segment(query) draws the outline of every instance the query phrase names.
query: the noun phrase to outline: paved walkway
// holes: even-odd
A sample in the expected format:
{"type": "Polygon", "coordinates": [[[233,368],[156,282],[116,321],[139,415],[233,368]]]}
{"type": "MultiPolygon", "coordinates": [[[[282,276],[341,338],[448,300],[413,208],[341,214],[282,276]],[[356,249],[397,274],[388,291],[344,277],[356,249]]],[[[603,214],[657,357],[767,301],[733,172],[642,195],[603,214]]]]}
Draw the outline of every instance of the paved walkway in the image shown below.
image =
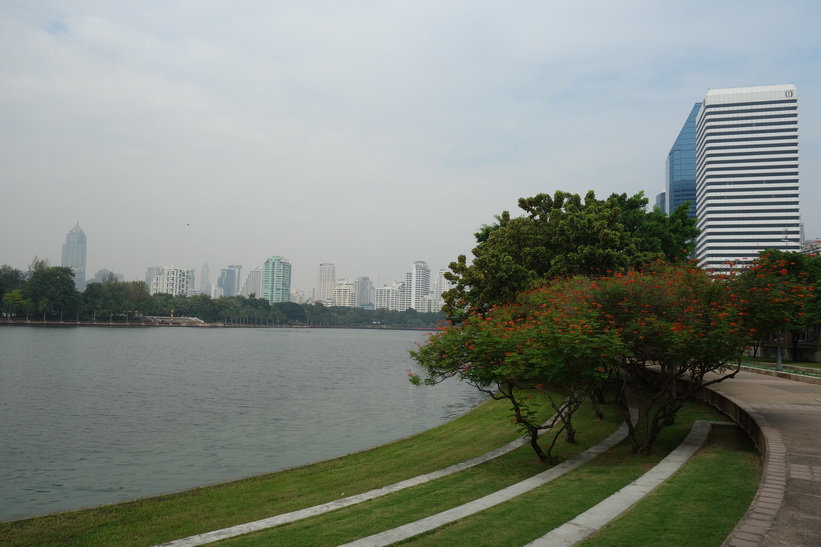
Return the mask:
{"type": "MultiPolygon", "coordinates": [[[[756,497],[748,512],[724,544],[734,547],[779,546],[821,546],[821,386],[809,382],[814,380],[798,377],[794,380],[767,376],[742,370],[735,378],[713,385],[710,390],[732,402],[756,422],[760,429],[759,448],[766,453],[764,476],[756,497]]],[[[744,423],[744,416],[736,420],[744,423]]]]}

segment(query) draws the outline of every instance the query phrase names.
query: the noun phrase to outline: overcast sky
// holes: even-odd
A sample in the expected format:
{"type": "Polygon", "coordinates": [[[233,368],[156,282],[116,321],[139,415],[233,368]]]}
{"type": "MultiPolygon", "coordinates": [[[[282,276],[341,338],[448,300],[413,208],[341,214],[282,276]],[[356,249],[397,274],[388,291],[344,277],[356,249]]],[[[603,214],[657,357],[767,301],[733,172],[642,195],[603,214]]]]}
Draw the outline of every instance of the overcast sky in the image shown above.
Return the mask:
{"type": "Polygon", "coordinates": [[[147,265],[210,266],[212,281],[227,264],[242,264],[244,273],[276,254],[293,262],[293,288],[311,291],[321,262],[334,262],[339,278],[366,275],[379,285],[403,278],[415,260],[425,260],[434,271],[473,248],[473,232],[503,210],[516,210],[517,198],[542,192],[595,190],[598,196],[644,191],[651,201],[663,190],[665,158],[692,107],[711,88],[793,83],[798,87],[802,213],[807,237],[821,237],[821,30],[821,3],[814,1],[458,1],[207,1],[152,0],[139,2],[0,0],[0,262],[25,270],[35,254],[58,266],[66,234],[78,221],[88,238],[87,276],[103,268],[143,280],[147,265]]]}

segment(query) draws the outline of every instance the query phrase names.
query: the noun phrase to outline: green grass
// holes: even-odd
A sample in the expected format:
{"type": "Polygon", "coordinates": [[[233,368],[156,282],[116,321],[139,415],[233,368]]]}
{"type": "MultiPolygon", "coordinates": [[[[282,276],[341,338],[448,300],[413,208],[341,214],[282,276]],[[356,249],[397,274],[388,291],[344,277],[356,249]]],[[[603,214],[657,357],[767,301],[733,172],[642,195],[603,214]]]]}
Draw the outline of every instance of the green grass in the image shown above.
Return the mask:
{"type": "Polygon", "coordinates": [[[719,546],[745,513],[758,488],[762,465],[760,456],[745,433],[738,427],[714,427],[707,442],[695,457],[685,464],[677,474],[637,504],[628,512],[581,545],[586,547],[603,546],[623,546],[627,547],[664,545],[719,546]]]}
{"type": "MultiPolygon", "coordinates": [[[[225,541],[219,544],[233,547],[249,545],[329,546],[347,542],[429,516],[476,499],[544,471],[550,465],[540,463],[530,447],[526,445],[509,454],[451,476],[358,505],[309,519],[225,541]]],[[[555,451],[560,461],[564,460],[596,444],[615,430],[622,421],[619,408],[605,407],[607,419],[600,422],[595,420],[589,406],[585,406],[577,413],[579,431],[576,444],[570,445],[559,440],[555,451]]]]}
{"type": "MultiPolygon", "coordinates": [[[[775,358],[749,357],[744,357],[742,364],[750,363],[751,365],[771,368],[775,367],[775,358]]],[[[821,363],[817,363],[804,361],[800,361],[796,362],[784,359],[781,364],[785,366],[805,368],[816,369],[821,369],[821,363]]]]}
{"type": "MultiPolygon", "coordinates": [[[[163,542],[251,521],[331,501],[343,496],[364,492],[469,459],[517,438],[519,434],[506,418],[510,412],[504,403],[489,401],[468,414],[446,424],[413,437],[366,451],[290,470],[188,491],[88,509],[0,523],[0,545],[145,545],[163,542]]],[[[549,413],[545,408],[542,412],[545,420],[549,413]]]]}
{"type": "MultiPolygon", "coordinates": [[[[723,420],[723,416],[701,404],[690,403],[680,413],[675,426],[665,429],[650,456],[633,456],[626,442],[562,477],[515,499],[419,537],[404,541],[402,545],[425,546],[448,545],[522,545],[541,536],[603,500],[642,475],[680,443],[689,431],[691,422],[696,419],[723,420]]],[[[761,472],[758,455],[747,437],[741,432],[737,444],[725,444],[720,442],[722,457],[731,462],[738,457],[738,447],[753,464],[732,471],[753,487],[740,491],[734,481],[726,485],[736,497],[735,505],[728,505],[723,497],[703,496],[706,487],[721,488],[726,461],[715,463],[704,457],[710,450],[701,450],[689,465],[695,470],[683,478],[679,473],[671,479],[671,483],[679,483],[680,487],[673,497],[667,496],[657,510],[660,525],[664,525],[665,519],[679,519],[678,504],[688,499],[690,505],[699,505],[698,516],[721,513],[725,518],[707,523],[706,527],[712,528],[708,542],[691,543],[697,545],[719,545],[746,511],[758,485],[761,472]],[[705,465],[712,470],[706,475],[702,475],[705,465]]],[[[644,513],[636,511],[634,520],[626,526],[625,545],[638,545],[632,540],[637,530],[645,527],[644,513]]],[[[681,519],[690,535],[698,535],[706,526],[698,518],[681,519]]],[[[648,533],[650,538],[645,545],[691,545],[688,541],[675,539],[659,542],[653,531],[648,533]]],[[[711,446],[716,443],[716,434],[711,434],[711,446]]],[[[723,438],[727,430],[720,430],[717,438],[723,438]]],[[[648,530],[657,524],[647,520],[648,530]]],[[[610,545],[608,537],[598,545],[610,545]]]]}

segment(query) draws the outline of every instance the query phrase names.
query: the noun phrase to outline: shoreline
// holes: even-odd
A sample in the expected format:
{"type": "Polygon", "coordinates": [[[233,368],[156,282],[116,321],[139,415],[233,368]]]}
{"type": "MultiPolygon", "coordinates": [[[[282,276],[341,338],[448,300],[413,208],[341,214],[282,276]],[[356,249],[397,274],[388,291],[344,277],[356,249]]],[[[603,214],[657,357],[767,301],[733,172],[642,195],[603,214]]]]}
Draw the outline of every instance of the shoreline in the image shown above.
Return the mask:
{"type": "Polygon", "coordinates": [[[257,328],[280,329],[346,329],[369,330],[398,330],[427,332],[436,330],[437,326],[425,327],[411,327],[391,326],[319,325],[297,324],[286,325],[280,324],[237,324],[178,322],[164,323],[142,322],[102,322],[80,321],[39,321],[25,320],[21,321],[5,320],[0,320],[0,326],[61,327],[89,327],[122,328],[180,327],[189,328],[257,328]]]}

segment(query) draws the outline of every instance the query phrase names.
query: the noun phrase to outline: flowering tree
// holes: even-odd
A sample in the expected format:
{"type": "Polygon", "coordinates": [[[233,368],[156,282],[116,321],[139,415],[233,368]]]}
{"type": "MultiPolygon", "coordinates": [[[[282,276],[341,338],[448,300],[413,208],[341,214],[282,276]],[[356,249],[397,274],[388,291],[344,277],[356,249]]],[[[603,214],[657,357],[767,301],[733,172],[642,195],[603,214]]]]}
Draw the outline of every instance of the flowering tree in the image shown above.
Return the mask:
{"type": "MultiPolygon", "coordinates": [[[[814,294],[812,283],[818,280],[821,269],[821,258],[798,253],[770,250],[761,253],[758,259],[738,275],[736,280],[747,316],[747,321],[757,334],[753,339],[758,340],[763,337],[775,335],[779,338],[786,332],[792,332],[794,337],[808,325],[808,319],[817,320],[818,299],[814,294]],[[807,304],[813,313],[808,317],[805,311],[807,304]]],[[[777,368],[781,363],[781,343],[777,343],[777,368]]]]}
{"type": "MultiPolygon", "coordinates": [[[[554,280],[542,288],[520,294],[514,303],[492,308],[484,314],[470,314],[462,323],[446,326],[411,354],[427,371],[426,383],[435,383],[446,377],[457,376],[495,397],[511,400],[515,421],[527,430],[532,446],[541,459],[549,459],[555,438],[546,453],[538,446],[540,426],[531,419],[523,392],[532,388],[555,394],[550,400],[556,412],[556,420],[572,442],[575,432],[571,417],[581,403],[607,374],[616,374],[622,381],[622,400],[627,418],[627,398],[638,402],[639,415],[635,427],[630,420],[629,436],[635,453],[648,453],[663,427],[672,423],[686,399],[703,387],[733,376],[753,328],[746,321],[744,304],[730,281],[712,279],[702,270],[689,264],[680,266],[659,263],[645,269],[596,279],[584,277],[554,280]],[[707,377],[709,372],[719,372],[716,377],[707,377]]],[[[412,381],[422,381],[412,374],[412,381]]]]}
{"type": "MultiPolygon", "coordinates": [[[[608,326],[598,308],[591,303],[585,277],[555,282],[542,288],[520,295],[515,303],[493,308],[483,315],[473,314],[460,324],[446,326],[413,352],[412,357],[427,370],[426,384],[434,384],[446,378],[455,376],[470,383],[495,398],[511,401],[513,420],[527,432],[532,447],[541,460],[549,459],[558,436],[564,431],[569,442],[575,441],[575,429],[572,422],[573,414],[606,374],[608,362],[614,364],[622,351],[620,342],[614,330],[608,326]],[[528,390],[539,390],[546,394],[555,412],[553,440],[545,452],[538,443],[539,434],[544,427],[534,420],[534,414],[529,404],[528,390]]],[[[411,373],[411,380],[416,384],[422,380],[411,373]]]]}
{"type": "Polygon", "coordinates": [[[693,266],[677,267],[659,263],[644,271],[636,271],[599,280],[594,290],[595,300],[610,323],[619,333],[624,349],[618,368],[624,381],[625,396],[629,392],[638,403],[639,413],[635,428],[630,421],[629,437],[635,453],[648,453],[663,427],[672,423],[676,413],[688,398],[702,388],[736,375],[743,349],[748,344],[750,329],[745,323],[744,309],[732,283],[711,279],[704,271],[693,266]],[[717,376],[706,378],[709,372],[719,372],[717,376]]]}

